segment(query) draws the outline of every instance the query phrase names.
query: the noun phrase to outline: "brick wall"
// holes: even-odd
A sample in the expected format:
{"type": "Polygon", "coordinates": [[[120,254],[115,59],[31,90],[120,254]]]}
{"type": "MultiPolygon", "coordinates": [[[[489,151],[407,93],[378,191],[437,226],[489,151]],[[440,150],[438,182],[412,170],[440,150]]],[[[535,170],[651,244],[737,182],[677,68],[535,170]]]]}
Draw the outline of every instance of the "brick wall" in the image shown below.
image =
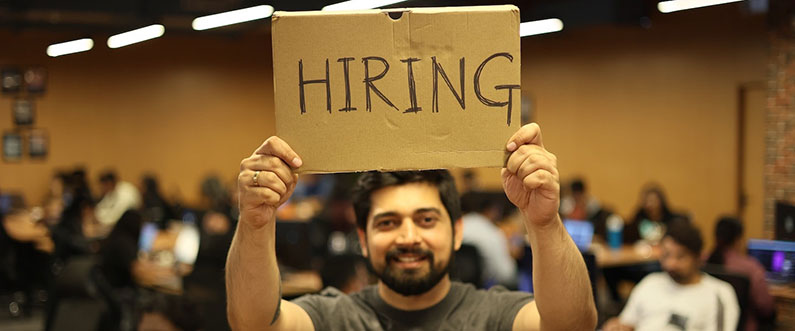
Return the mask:
{"type": "Polygon", "coordinates": [[[766,123],[765,192],[765,235],[772,238],[775,230],[774,217],[775,201],[786,201],[795,204],[795,17],[790,17],[773,30],[771,34],[771,41],[768,77],[768,98],[766,123]]]}

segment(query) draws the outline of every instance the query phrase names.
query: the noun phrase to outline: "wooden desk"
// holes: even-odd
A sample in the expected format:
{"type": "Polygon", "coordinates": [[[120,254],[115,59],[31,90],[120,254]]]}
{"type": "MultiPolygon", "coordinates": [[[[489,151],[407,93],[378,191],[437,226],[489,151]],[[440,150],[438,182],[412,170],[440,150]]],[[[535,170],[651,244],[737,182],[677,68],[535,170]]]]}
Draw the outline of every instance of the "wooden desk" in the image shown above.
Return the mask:
{"type": "Polygon", "coordinates": [[[777,330],[795,330],[795,284],[791,283],[789,284],[771,284],[769,287],[769,291],[774,298],[777,311],[777,330]]]}
{"type": "Polygon", "coordinates": [[[658,247],[643,244],[633,245],[626,245],[617,250],[612,250],[605,246],[598,244],[594,244],[590,250],[596,257],[596,263],[599,268],[609,268],[649,263],[658,261],[660,255],[660,251],[658,247]]]}

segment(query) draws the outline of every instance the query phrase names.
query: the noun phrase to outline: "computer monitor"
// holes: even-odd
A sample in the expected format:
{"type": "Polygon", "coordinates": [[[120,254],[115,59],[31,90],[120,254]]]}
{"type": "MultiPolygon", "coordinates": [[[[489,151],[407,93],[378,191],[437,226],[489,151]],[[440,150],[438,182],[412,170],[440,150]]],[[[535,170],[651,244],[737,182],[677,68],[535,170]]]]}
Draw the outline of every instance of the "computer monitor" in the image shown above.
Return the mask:
{"type": "Polygon", "coordinates": [[[795,242],[753,239],[748,242],[748,254],[759,260],[766,270],[766,277],[769,282],[776,283],[784,283],[795,282],[795,242]]]}
{"type": "Polygon", "coordinates": [[[570,235],[577,246],[581,251],[587,251],[591,245],[594,233],[594,226],[591,222],[583,220],[575,220],[567,219],[563,221],[565,227],[570,235]]]}
{"type": "Polygon", "coordinates": [[[782,201],[777,201],[775,205],[775,240],[795,241],[795,205],[782,201]]]}

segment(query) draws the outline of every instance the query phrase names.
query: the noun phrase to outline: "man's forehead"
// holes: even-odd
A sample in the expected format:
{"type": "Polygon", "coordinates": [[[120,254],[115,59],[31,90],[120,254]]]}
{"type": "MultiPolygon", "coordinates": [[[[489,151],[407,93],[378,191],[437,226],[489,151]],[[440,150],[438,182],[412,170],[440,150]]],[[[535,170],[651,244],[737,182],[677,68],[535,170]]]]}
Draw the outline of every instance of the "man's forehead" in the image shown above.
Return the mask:
{"type": "Polygon", "coordinates": [[[416,182],[385,187],[374,191],[371,195],[371,208],[369,218],[381,213],[389,212],[393,212],[401,214],[410,214],[425,209],[438,209],[443,215],[448,216],[440,197],[439,190],[435,185],[424,182],[416,182]]]}

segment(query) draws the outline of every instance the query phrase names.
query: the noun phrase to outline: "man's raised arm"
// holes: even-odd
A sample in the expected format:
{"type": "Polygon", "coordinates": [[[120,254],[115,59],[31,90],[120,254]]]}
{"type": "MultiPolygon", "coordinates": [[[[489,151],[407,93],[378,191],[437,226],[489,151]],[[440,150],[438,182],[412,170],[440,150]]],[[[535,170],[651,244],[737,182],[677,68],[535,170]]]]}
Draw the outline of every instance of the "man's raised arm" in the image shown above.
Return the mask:
{"type": "Polygon", "coordinates": [[[277,208],[289,199],[295,187],[297,176],[292,169],[300,166],[302,162],[297,154],[283,140],[274,136],[266,140],[252,155],[241,162],[238,184],[240,219],[228,255],[226,267],[227,313],[231,327],[236,330],[312,330],[313,326],[310,318],[303,309],[289,302],[281,300],[281,290],[280,277],[275,252],[275,216],[277,208]]]}
{"type": "Polygon", "coordinates": [[[540,329],[545,330],[592,330],[596,327],[597,316],[586,266],[580,253],[565,229],[558,215],[560,200],[559,174],[557,168],[557,158],[544,148],[539,126],[533,123],[522,127],[508,141],[507,149],[511,154],[502,173],[503,186],[507,196],[522,212],[533,254],[533,277],[535,300],[521,309],[514,322],[514,330],[540,329]]]}

